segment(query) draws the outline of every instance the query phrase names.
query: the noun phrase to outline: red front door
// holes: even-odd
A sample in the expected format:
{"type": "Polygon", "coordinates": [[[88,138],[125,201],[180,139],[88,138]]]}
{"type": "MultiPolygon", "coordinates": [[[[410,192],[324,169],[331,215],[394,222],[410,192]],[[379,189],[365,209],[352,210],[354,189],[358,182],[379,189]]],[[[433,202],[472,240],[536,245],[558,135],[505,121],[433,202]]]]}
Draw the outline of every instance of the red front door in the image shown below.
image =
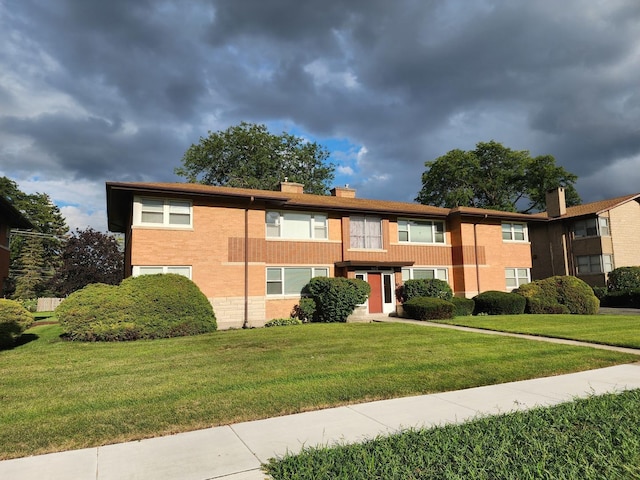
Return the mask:
{"type": "Polygon", "coordinates": [[[369,272],[367,275],[367,280],[371,288],[371,293],[368,301],[369,305],[369,312],[370,314],[383,312],[382,291],[381,273],[377,273],[369,272]]]}

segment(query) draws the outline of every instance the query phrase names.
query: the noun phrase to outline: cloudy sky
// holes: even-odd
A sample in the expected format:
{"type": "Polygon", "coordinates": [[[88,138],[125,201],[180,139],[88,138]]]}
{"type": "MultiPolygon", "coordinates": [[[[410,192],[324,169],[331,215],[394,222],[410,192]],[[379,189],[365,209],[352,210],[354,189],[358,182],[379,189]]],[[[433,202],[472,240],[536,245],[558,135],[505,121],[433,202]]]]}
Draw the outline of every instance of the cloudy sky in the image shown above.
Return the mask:
{"type": "Polygon", "coordinates": [[[274,134],[285,131],[317,141],[329,148],[338,167],[336,184],[349,183],[363,197],[411,201],[420,189],[424,163],[455,148],[472,149],[477,142],[495,140],[513,149],[553,155],[558,163],[579,176],[577,188],[585,202],[640,191],[640,3],[636,0],[321,0],[0,0],[0,174],[15,180],[24,192],[47,192],[62,211],[71,227],[106,229],[104,181],[180,181],[173,173],[186,149],[209,131],[223,130],[242,121],[266,124],[274,134]]]}

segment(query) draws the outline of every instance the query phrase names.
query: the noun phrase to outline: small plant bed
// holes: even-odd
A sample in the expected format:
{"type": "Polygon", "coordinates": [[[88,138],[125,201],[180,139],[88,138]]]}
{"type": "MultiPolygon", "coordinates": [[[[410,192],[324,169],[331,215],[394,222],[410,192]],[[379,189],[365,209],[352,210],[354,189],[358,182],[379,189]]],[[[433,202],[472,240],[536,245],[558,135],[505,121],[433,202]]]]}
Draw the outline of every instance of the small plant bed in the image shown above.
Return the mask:
{"type": "Polygon", "coordinates": [[[0,459],[4,459],[114,443],[366,401],[440,392],[585,370],[635,361],[637,356],[608,351],[397,323],[345,324],[341,323],[309,324],[290,327],[237,330],[182,337],[131,342],[70,342],[59,339],[63,329],[57,325],[40,326],[25,331],[33,340],[0,353],[0,395],[3,403],[0,413],[0,459]]]}
{"type": "Polygon", "coordinates": [[[522,315],[503,315],[489,316],[459,317],[449,320],[440,320],[437,322],[505,332],[526,334],[583,341],[602,344],[640,349],[640,316],[634,315],[541,315],[526,314],[522,315]]]}
{"type": "Polygon", "coordinates": [[[296,480],[324,478],[351,480],[380,478],[389,479],[447,478],[506,479],[560,478],[569,479],[640,478],[640,443],[637,430],[640,423],[640,389],[627,392],[583,399],[549,408],[542,408],[500,416],[486,417],[461,425],[451,425],[425,430],[413,430],[387,437],[382,437],[360,444],[327,448],[309,448],[300,454],[272,461],[263,468],[276,480],[296,480]]]}

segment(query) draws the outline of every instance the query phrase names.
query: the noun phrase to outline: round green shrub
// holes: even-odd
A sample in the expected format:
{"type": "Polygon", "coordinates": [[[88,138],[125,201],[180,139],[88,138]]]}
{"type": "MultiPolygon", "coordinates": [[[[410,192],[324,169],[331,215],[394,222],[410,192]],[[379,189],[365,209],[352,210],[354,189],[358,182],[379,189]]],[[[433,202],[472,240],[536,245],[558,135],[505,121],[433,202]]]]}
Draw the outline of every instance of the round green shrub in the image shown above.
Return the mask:
{"type": "Polygon", "coordinates": [[[522,296],[516,294],[499,291],[486,291],[478,295],[473,299],[475,303],[474,314],[503,315],[515,315],[524,313],[526,303],[526,299],[522,296]]]}
{"type": "Polygon", "coordinates": [[[403,303],[416,297],[427,297],[438,298],[449,301],[453,296],[453,291],[447,282],[439,279],[415,279],[413,280],[408,280],[401,286],[400,295],[403,303]]]}
{"type": "Polygon", "coordinates": [[[405,315],[410,318],[418,320],[425,320],[448,319],[453,318],[454,304],[442,299],[430,297],[414,297],[403,304],[405,315]]]}
{"type": "Polygon", "coordinates": [[[365,302],[370,294],[370,287],[368,283],[359,279],[350,279],[339,277],[332,278],[328,277],[314,277],[305,287],[303,291],[309,295],[314,300],[316,307],[313,319],[316,322],[346,322],[347,318],[354,310],[356,306],[365,302]]]}
{"type": "Polygon", "coordinates": [[[620,267],[613,270],[607,275],[607,287],[609,291],[624,291],[636,289],[640,289],[640,266],[633,266],[629,267],[620,267]]]}
{"type": "Polygon", "coordinates": [[[555,276],[541,280],[537,280],[520,287],[513,292],[526,298],[527,304],[527,313],[560,313],[583,314],[597,314],[600,303],[592,288],[582,280],[572,276],[555,276]],[[566,308],[558,307],[559,305],[566,308]]]}
{"type": "Polygon", "coordinates": [[[126,278],[119,286],[100,284],[92,284],[72,294],[60,304],[56,311],[61,326],[69,339],[87,341],[116,341],[161,338],[200,334],[216,330],[217,324],[211,305],[205,296],[192,281],[181,275],[169,274],[160,274],[126,278]]]}
{"type": "Polygon", "coordinates": [[[297,318],[280,318],[278,319],[273,319],[266,322],[264,326],[267,327],[281,326],[302,325],[303,322],[297,318]]]}
{"type": "Polygon", "coordinates": [[[10,347],[14,344],[16,339],[30,326],[33,321],[33,317],[29,311],[16,301],[4,299],[0,299],[0,348],[10,347]]]}
{"type": "Polygon", "coordinates": [[[451,297],[453,298],[449,301],[454,305],[454,309],[453,313],[455,317],[462,316],[468,316],[473,314],[475,303],[473,299],[462,297],[451,297]]]}

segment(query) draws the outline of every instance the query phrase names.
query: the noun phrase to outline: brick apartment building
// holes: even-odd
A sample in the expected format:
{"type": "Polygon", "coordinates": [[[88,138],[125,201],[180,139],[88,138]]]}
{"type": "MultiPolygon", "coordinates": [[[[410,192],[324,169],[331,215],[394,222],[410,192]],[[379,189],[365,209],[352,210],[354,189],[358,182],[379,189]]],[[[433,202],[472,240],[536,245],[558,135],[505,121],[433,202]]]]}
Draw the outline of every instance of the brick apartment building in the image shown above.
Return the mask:
{"type": "Polygon", "coordinates": [[[533,279],[540,279],[555,275],[571,275],[576,276],[592,286],[605,286],[608,272],[618,267],[640,265],[640,249],[637,242],[640,237],[640,194],[638,193],[566,208],[564,189],[560,188],[547,192],[547,211],[534,215],[548,220],[544,223],[532,222],[529,233],[531,238],[533,263],[532,274],[533,279]]]}
{"type": "Polygon", "coordinates": [[[457,296],[471,297],[486,289],[508,291],[531,279],[531,249],[528,232],[530,223],[546,223],[547,219],[523,214],[472,208],[440,208],[416,204],[356,198],[354,189],[334,188],[331,196],[304,194],[301,184],[282,182],[280,192],[178,183],[129,183],[107,182],[108,229],[125,234],[125,276],[165,272],[184,274],[193,280],[211,301],[221,329],[263,325],[265,320],[288,316],[299,300],[301,288],[314,276],[338,276],[364,279],[372,286],[372,293],[365,307],[368,313],[391,313],[397,311],[396,288],[410,278],[438,278],[448,282],[457,296]]]}

